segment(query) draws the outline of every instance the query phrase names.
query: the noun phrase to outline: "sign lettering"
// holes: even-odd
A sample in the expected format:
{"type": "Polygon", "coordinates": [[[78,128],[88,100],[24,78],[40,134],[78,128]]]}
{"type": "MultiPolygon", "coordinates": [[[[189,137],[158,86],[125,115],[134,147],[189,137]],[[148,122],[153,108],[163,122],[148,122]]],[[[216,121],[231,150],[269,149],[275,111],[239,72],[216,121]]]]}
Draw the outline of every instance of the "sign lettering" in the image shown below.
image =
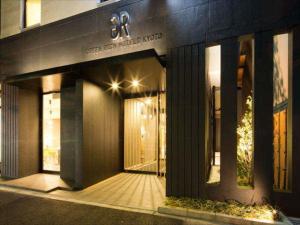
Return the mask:
{"type": "Polygon", "coordinates": [[[120,15],[116,14],[113,14],[111,20],[112,25],[111,34],[111,38],[114,40],[116,40],[123,36],[123,34],[127,37],[129,37],[129,30],[128,26],[130,18],[129,14],[127,12],[123,11],[119,13],[121,14],[120,15]]]}

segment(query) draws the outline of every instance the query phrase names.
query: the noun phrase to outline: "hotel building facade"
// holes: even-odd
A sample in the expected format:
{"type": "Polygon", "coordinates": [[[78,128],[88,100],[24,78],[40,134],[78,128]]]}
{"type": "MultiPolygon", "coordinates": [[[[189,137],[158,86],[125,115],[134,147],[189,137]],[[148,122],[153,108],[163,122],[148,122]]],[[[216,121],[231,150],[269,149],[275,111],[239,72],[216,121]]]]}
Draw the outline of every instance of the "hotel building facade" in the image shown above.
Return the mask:
{"type": "Polygon", "coordinates": [[[122,172],[151,173],[166,178],[166,195],[219,200],[233,199],[247,204],[271,202],[290,215],[299,216],[300,186],[300,133],[298,129],[300,120],[300,91],[300,2],[296,0],[110,0],[1,0],[0,78],[1,84],[1,177],[14,179],[38,173],[55,173],[70,183],[74,189],[82,189],[122,172]]]}

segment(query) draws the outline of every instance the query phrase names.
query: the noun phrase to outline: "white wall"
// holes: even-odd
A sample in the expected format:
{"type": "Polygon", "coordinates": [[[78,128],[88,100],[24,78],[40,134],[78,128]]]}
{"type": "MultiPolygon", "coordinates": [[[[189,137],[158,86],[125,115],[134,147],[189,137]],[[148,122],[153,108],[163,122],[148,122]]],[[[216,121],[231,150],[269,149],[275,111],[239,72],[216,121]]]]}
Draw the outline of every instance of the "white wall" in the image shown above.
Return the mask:
{"type": "Polygon", "coordinates": [[[19,0],[1,0],[1,38],[2,38],[16,34],[20,32],[21,12],[21,1],[19,0]]]}
{"type": "Polygon", "coordinates": [[[41,13],[42,15],[41,24],[44,25],[61,19],[75,15],[86,11],[91,10],[97,7],[97,1],[95,0],[42,0],[41,13]]]}
{"type": "MultiPolygon", "coordinates": [[[[97,0],[41,0],[41,25],[43,25],[59,20],[93,9],[97,7],[97,0]]],[[[21,4],[22,0],[1,0],[1,38],[7,37],[21,32],[21,14],[22,16],[21,9],[21,4]]]]}

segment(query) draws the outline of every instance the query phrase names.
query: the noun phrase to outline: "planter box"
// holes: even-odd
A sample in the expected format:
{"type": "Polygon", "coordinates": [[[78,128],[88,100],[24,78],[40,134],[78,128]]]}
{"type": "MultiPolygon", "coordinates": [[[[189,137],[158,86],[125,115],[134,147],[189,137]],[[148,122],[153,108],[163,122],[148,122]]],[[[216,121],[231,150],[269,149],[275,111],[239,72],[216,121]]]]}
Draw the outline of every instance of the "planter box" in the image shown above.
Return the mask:
{"type": "Polygon", "coordinates": [[[248,225],[292,225],[292,224],[281,212],[280,215],[281,219],[282,217],[282,221],[270,221],[264,220],[252,219],[240,218],[242,217],[228,215],[217,213],[208,212],[204,211],[189,209],[174,207],[163,206],[158,208],[158,212],[162,214],[167,214],[169,215],[185,217],[189,218],[198,219],[215,222],[232,224],[241,225],[239,224],[248,225]]]}

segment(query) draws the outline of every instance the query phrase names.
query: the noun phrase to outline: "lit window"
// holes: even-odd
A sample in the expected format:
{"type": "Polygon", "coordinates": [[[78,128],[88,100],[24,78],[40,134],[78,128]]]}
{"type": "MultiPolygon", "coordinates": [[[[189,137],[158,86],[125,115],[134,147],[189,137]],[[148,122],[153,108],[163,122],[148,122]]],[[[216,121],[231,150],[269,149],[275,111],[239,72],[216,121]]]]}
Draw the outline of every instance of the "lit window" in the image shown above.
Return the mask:
{"type": "Polygon", "coordinates": [[[238,186],[247,187],[253,187],[253,173],[254,155],[253,120],[253,89],[254,71],[253,67],[254,63],[254,40],[250,37],[243,37],[240,42],[239,57],[239,62],[237,74],[237,142],[237,182],[238,186]]]}
{"type": "Polygon", "coordinates": [[[207,94],[206,103],[206,107],[207,111],[206,115],[206,138],[208,142],[206,153],[206,179],[208,184],[218,184],[220,181],[221,152],[221,45],[206,48],[206,96],[207,94]]]}
{"type": "Polygon", "coordinates": [[[61,118],[60,114],[61,108],[60,93],[52,93],[48,94],[44,94],[43,97],[43,171],[51,171],[60,172],[60,154],[61,150],[60,135],[61,128],[60,127],[61,118]]]}
{"type": "Polygon", "coordinates": [[[40,24],[41,20],[41,0],[25,0],[24,3],[24,27],[29,27],[40,24]]]}
{"type": "Polygon", "coordinates": [[[273,134],[274,158],[273,156],[274,164],[274,189],[282,191],[289,191],[291,188],[292,153],[291,148],[292,150],[291,142],[289,140],[291,136],[291,128],[289,127],[292,119],[289,112],[291,112],[290,95],[291,88],[289,88],[291,84],[290,79],[291,79],[290,72],[291,52],[291,39],[289,34],[283,34],[274,36],[273,49],[273,102],[273,134]]]}

